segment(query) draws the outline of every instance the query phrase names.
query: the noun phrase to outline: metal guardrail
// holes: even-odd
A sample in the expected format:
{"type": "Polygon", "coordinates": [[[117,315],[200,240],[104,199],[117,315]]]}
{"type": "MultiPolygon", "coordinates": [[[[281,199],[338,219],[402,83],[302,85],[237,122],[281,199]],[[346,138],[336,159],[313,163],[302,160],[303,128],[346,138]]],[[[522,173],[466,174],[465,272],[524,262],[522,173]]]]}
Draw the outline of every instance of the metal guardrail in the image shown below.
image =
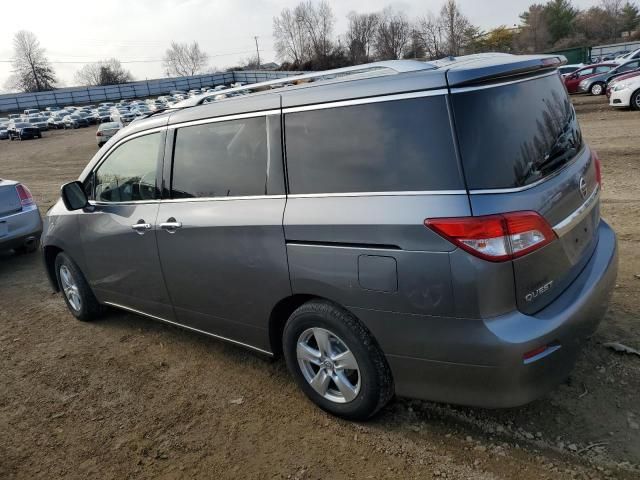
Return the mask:
{"type": "Polygon", "coordinates": [[[226,84],[234,82],[255,83],[298,74],[300,72],[272,71],[236,71],[221,73],[140,81],[117,85],[89,87],[78,87],[59,89],[43,92],[10,94],[0,95],[0,113],[21,113],[26,109],[34,108],[41,109],[52,106],[78,105],[111,101],[117,101],[125,99],[155,96],[166,94],[173,90],[187,90],[226,84]]]}

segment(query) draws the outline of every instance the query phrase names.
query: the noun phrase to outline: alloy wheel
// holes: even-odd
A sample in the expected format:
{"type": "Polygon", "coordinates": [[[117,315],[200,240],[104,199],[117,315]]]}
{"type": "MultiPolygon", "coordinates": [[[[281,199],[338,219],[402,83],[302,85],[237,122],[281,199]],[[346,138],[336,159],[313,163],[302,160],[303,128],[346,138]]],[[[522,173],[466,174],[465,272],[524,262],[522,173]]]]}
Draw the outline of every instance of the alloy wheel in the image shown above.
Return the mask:
{"type": "Polygon", "coordinates": [[[339,337],[328,330],[321,328],[309,328],[300,335],[297,342],[297,354],[298,364],[304,377],[312,388],[325,399],[337,403],[348,403],[356,398],[361,388],[361,377],[359,367],[355,357],[348,347],[339,337]]]}
{"type": "Polygon", "coordinates": [[[62,265],[59,270],[60,278],[64,294],[72,308],[76,311],[81,311],[82,303],[78,287],[76,282],[68,267],[66,265],[62,265]]]}

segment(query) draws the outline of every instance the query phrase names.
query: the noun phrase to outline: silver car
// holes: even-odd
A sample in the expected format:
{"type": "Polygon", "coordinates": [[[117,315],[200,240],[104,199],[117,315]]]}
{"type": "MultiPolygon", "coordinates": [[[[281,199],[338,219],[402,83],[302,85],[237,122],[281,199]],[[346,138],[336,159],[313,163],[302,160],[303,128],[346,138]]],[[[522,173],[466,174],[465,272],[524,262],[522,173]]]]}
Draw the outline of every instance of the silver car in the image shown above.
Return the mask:
{"type": "Polygon", "coordinates": [[[25,121],[31,124],[39,130],[42,131],[46,131],[49,129],[49,125],[47,121],[47,118],[40,116],[35,116],[31,117],[28,117],[25,121]]]}
{"type": "Polygon", "coordinates": [[[304,393],[324,410],[349,419],[367,419],[396,395],[486,407],[512,407],[527,403],[549,391],[569,375],[583,340],[593,333],[606,310],[617,272],[616,234],[599,216],[600,160],[582,138],[576,115],[557,70],[562,60],[554,56],[486,55],[462,57],[429,63],[408,60],[375,63],[227,89],[230,94],[252,90],[240,97],[215,100],[215,94],[199,95],[122,129],[88,164],[77,180],[62,187],[62,198],[45,216],[44,258],[54,290],[61,290],[72,314],[82,320],[95,319],[106,304],[240,345],[269,356],[283,355],[291,373],[304,393]],[[297,82],[291,87],[271,89],[276,84],[297,82]]]}
{"type": "Polygon", "coordinates": [[[123,127],[121,123],[117,122],[106,122],[100,124],[97,130],[96,135],[96,139],[97,143],[100,148],[118,132],[123,127]]]}
{"type": "Polygon", "coordinates": [[[42,230],[42,223],[39,211],[31,193],[26,186],[15,181],[0,179],[0,250],[6,250],[13,249],[20,253],[34,252],[37,248],[42,230]]]}

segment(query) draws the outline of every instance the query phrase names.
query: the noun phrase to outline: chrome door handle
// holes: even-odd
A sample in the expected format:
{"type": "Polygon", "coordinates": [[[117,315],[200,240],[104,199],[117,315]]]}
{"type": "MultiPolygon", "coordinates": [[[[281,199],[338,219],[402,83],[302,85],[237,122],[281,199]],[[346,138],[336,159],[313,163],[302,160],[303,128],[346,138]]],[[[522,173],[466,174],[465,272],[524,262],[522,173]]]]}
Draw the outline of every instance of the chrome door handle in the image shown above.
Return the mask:
{"type": "Polygon", "coordinates": [[[182,227],[182,223],[177,221],[172,217],[167,220],[167,222],[160,223],[159,226],[160,228],[165,230],[169,233],[175,233],[176,230],[182,227]]]}
{"type": "Polygon", "coordinates": [[[146,223],[142,220],[141,219],[138,223],[131,225],[131,228],[137,232],[137,233],[143,235],[146,230],[150,230],[152,228],[152,224],[146,223]]]}

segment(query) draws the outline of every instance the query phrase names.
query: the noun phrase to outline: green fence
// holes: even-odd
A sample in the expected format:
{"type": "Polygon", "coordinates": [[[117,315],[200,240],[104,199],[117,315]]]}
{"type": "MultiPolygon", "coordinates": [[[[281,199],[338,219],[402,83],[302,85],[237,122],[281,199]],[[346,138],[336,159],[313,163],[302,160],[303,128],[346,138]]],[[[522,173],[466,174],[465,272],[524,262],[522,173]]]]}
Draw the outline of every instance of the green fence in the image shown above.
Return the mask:
{"type": "Polygon", "coordinates": [[[567,63],[571,64],[590,63],[591,59],[591,47],[576,47],[567,49],[550,51],[544,53],[553,54],[564,55],[567,59],[567,63]]]}

